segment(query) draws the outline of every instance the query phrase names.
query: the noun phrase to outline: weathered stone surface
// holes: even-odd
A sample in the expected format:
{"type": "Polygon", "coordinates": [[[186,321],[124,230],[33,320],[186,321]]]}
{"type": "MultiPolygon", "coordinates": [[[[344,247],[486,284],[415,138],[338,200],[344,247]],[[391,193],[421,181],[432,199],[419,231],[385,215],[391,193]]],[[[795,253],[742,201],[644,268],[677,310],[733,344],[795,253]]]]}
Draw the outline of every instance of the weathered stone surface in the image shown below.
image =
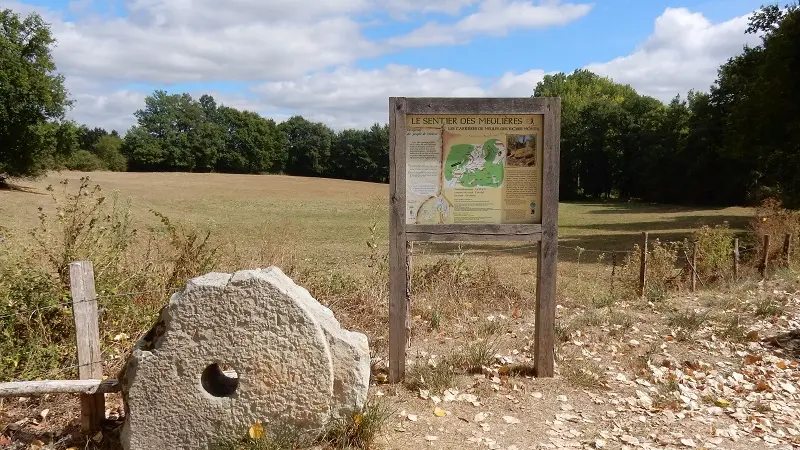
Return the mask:
{"type": "Polygon", "coordinates": [[[233,274],[211,273],[191,280],[184,291],[174,295],[161,313],[158,323],[137,343],[120,378],[126,407],[126,419],[122,432],[122,442],[126,450],[204,449],[222,440],[243,437],[252,423],[288,425],[317,430],[333,417],[362,409],[366,399],[370,368],[368,343],[365,335],[342,329],[330,310],[318,303],[307,290],[297,285],[276,267],[266,269],[241,271],[233,274]],[[234,369],[239,378],[228,378],[219,367],[234,369]]]}

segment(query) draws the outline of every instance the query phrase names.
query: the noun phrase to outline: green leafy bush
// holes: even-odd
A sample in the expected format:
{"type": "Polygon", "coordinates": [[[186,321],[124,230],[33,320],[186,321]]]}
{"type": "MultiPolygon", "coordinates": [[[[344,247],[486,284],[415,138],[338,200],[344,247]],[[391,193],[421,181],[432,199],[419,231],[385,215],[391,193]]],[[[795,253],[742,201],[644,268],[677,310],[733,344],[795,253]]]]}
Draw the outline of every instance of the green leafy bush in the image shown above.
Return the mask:
{"type": "MultiPolygon", "coordinates": [[[[734,233],[726,223],[712,227],[704,226],[694,232],[693,240],[697,242],[697,274],[707,283],[722,279],[731,274],[734,233]]],[[[692,256],[694,244],[686,240],[685,244],[686,255],[692,256]]]]}
{"type": "Polygon", "coordinates": [[[106,168],[104,162],[96,155],[86,150],[78,150],[65,161],[66,168],[70,170],[85,171],[87,172],[103,170],[106,168]]]}

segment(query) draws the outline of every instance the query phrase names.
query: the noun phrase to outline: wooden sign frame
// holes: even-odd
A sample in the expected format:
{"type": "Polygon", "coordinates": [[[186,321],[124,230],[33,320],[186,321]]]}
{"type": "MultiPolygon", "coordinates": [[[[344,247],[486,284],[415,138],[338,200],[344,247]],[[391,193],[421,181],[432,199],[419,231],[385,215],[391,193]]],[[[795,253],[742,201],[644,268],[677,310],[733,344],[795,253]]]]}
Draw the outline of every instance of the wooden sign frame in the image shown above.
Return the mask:
{"type": "Polygon", "coordinates": [[[406,349],[410,342],[410,311],[411,241],[439,242],[460,241],[511,241],[538,242],[534,358],[536,377],[550,377],[554,376],[554,327],[555,323],[558,233],[558,197],[559,179],[561,98],[421,98],[389,97],[390,167],[390,200],[389,251],[390,281],[389,378],[392,383],[400,382],[405,377],[406,349]],[[426,225],[406,224],[406,115],[444,115],[543,115],[543,154],[541,178],[541,224],[446,224],[426,225]]]}

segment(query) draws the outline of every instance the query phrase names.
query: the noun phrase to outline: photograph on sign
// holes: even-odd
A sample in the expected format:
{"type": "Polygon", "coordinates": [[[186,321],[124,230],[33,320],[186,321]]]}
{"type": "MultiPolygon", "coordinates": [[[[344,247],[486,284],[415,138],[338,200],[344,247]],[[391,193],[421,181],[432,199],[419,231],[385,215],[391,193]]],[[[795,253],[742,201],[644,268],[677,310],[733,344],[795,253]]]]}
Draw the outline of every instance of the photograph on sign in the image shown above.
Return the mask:
{"type": "Polygon", "coordinates": [[[543,148],[543,115],[537,114],[524,115],[513,114],[469,115],[458,114],[436,115],[409,115],[406,120],[406,224],[541,224],[542,170],[543,148]]]}

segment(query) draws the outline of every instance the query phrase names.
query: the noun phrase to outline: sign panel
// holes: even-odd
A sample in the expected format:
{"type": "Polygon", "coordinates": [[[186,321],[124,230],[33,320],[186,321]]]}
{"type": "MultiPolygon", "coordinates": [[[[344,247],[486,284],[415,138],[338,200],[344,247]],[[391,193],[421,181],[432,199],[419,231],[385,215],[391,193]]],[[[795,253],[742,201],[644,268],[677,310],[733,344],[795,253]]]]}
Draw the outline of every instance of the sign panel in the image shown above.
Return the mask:
{"type": "Polygon", "coordinates": [[[541,224],[543,147],[543,114],[496,114],[476,115],[454,114],[438,115],[406,114],[406,224],[541,224]]]}

